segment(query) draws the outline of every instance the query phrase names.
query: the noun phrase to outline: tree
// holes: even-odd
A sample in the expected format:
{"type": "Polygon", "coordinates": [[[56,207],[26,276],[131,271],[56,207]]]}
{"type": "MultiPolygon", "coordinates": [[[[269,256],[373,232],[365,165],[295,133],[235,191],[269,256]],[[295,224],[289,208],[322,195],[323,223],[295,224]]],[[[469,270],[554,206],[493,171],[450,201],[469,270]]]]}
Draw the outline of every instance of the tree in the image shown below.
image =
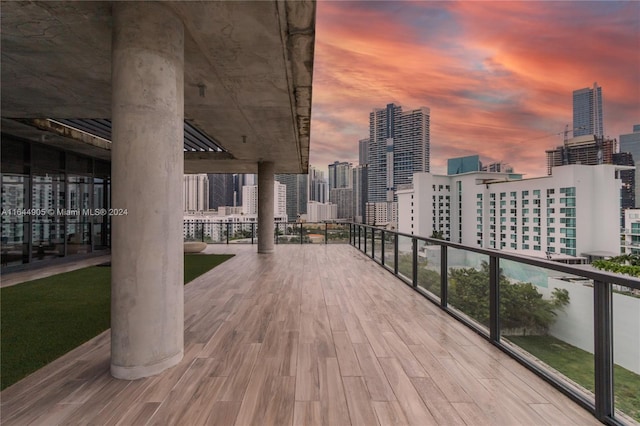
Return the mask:
{"type": "MultiPolygon", "coordinates": [[[[569,303],[569,295],[566,289],[554,289],[551,300],[544,300],[534,284],[528,283],[510,283],[501,270],[499,276],[500,298],[500,313],[501,329],[506,330],[517,330],[524,335],[533,333],[538,334],[545,334],[555,319],[557,310],[561,309],[569,303]]],[[[487,262],[482,262],[481,269],[467,268],[449,270],[449,301],[451,305],[473,318],[485,326],[489,326],[489,266],[487,262]]]]}

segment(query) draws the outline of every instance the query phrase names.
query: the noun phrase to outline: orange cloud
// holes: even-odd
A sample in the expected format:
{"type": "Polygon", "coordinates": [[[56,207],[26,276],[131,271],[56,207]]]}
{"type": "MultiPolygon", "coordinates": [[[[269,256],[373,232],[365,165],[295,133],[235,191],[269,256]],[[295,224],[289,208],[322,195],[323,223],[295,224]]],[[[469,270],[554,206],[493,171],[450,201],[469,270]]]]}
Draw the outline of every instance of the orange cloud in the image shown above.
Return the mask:
{"type": "Polygon", "coordinates": [[[368,136],[368,117],[371,110],[393,102],[408,108],[431,107],[431,162],[433,171],[442,172],[447,158],[478,153],[486,161],[506,160],[519,172],[541,176],[546,170],[544,150],[557,145],[562,139],[557,135],[572,118],[572,91],[598,82],[603,88],[606,133],[613,137],[630,132],[633,124],[640,123],[640,32],[639,28],[640,2],[546,2],[542,8],[538,2],[467,2],[318,2],[312,120],[311,163],[323,167],[336,160],[357,161],[358,140],[368,136]]]}

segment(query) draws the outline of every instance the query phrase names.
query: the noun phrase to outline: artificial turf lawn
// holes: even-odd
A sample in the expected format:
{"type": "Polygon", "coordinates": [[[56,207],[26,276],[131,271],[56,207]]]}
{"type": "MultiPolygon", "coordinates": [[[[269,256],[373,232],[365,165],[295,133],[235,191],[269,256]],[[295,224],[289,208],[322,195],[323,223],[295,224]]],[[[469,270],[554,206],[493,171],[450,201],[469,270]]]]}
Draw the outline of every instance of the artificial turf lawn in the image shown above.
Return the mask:
{"type": "MultiPolygon", "coordinates": [[[[594,359],[592,354],[551,336],[525,336],[521,337],[509,336],[509,340],[590,391],[594,393],[594,359]]],[[[640,422],[640,375],[614,364],[614,385],[615,407],[636,420],[640,422]]]]}
{"type": "MultiPolygon", "coordinates": [[[[111,267],[93,266],[0,289],[0,362],[0,389],[4,389],[88,340],[108,329],[110,325],[110,289],[111,267]]],[[[185,255],[184,280],[185,284],[230,258],[234,255],[209,255],[196,254],[185,255]]]]}

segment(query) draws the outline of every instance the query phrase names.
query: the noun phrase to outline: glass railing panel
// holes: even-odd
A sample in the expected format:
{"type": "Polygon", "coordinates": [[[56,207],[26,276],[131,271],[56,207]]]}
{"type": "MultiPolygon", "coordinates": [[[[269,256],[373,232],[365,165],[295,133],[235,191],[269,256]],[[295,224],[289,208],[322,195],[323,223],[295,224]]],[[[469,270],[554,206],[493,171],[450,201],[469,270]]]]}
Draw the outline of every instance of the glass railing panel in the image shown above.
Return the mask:
{"type": "Polygon", "coordinates": [[[370,250],[371,244],[370,240],[371,238],[371,229],[369,228],[363,227],[361,231],[361,250],[366,254],[370,254],[370,250]]]}
{"type": "Polygon", "coordinates": [[[278,223],[276,229],[276,235],[277,244],[301,244],[301,239],[300,228],[301,224],[295,223],[278,223]]]}
{"type": "Polygon", "coordinates": [[[384,244],[385,248],[384,252],[385,262],[385,266],[386,266],[393,270],[395,266],[395,252],[394,254],[395,246],[394,242],[395,240],[395,234],[390,233],[385,231],[384,244]]]}
{"type": "Polygon", "coordinates": [[[545,367],[555,376],[573,389],[593,402],[595,376],[594,369],[594,300],[593,281],[579,276],[528,265],[508,260],[500,260],[500,332],[502,343],[511,346],[525,358],[545,367]]]}
{"type": "Polygon", "coordinates": [[[325,243],[325,223],[306,223],[301,225],[302,227],[302,239],[303,243],[321,244],[325,243]]]}
{"type": "Polygon", "coordinates": [[[447,257],[448,291],[448,306],[463,314],[477,324],[481,330],[488,330],[489,322],[489,256],[461,249],[448,248],[447,257]]]}
{"type": "Polygon", "coordinates": [[[441,246],[439,245],[420,240],[419,239],[417,244],[418,250],[418,286],[435,296],[439,299],[441,296],[441,246]]]}
{"type": "Polygon", "coordinates": [[[612,297],[613,319],[614,391],[614,405],[616,409],[616,417],[626,423],[632,424],[629,418],[636,422],[640,423],[640,291],[624,287],[614,285],[612,297]]]}
{"type": "Polygon", "coordinates": [[[229,244],[252,244],[252,234],[253,232],[251,223],[242,223],[240,224],[230,224],[229,235],[229,244]]]}
{"type": "Polygon", "coordinates": [[[378,263],[382,263],[382,230],[375,229],[373,233],[374,238],[373,239],[373,248],[374,258],[378,263]]]}
{"type": "Polygon", "coordinates": [[[339,243],[341,244],[349,242],[349,224],[327,224],[327,243],[339,243]]]}
{"type": "Polygon", "coordinates": [[[413,238],[399,235],[398,238],[398,274],[409,282],[411,283],[413,278],[413,264],[412,243],[412,239],[413,238]]]}

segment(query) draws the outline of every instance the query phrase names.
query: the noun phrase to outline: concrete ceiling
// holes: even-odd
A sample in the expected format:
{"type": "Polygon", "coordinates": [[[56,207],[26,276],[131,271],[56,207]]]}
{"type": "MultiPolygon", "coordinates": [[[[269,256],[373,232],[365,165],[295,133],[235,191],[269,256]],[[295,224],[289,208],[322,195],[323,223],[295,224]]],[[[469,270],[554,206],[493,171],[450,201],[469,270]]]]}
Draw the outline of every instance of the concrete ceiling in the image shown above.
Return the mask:
{"type": "MultiPolygon", "coordinates": [[[[218,1],[160,2],[181,17],[185,26],[185,120],[212,138],[228,152],[223,154],[212,152],[185,152],[185,172],[233,172],[256,173],[258,161],[274,161],[277,173],[306,173],[308,168],[312,80],[315,33],[315,1],[218,1]]],[[[76,118],[111,119],[111,2],[74,2],[24,1],[2,3],[1,26],[2,132],[19,129],[21,137],[52,144],[73,137],[68,134],[58,134],[50,138],[43,136],[43,129],[33,125],[32,135],[25,119],[76,118]]],[[[82,145],[87,141],[75,140],[82,145]]]]}

